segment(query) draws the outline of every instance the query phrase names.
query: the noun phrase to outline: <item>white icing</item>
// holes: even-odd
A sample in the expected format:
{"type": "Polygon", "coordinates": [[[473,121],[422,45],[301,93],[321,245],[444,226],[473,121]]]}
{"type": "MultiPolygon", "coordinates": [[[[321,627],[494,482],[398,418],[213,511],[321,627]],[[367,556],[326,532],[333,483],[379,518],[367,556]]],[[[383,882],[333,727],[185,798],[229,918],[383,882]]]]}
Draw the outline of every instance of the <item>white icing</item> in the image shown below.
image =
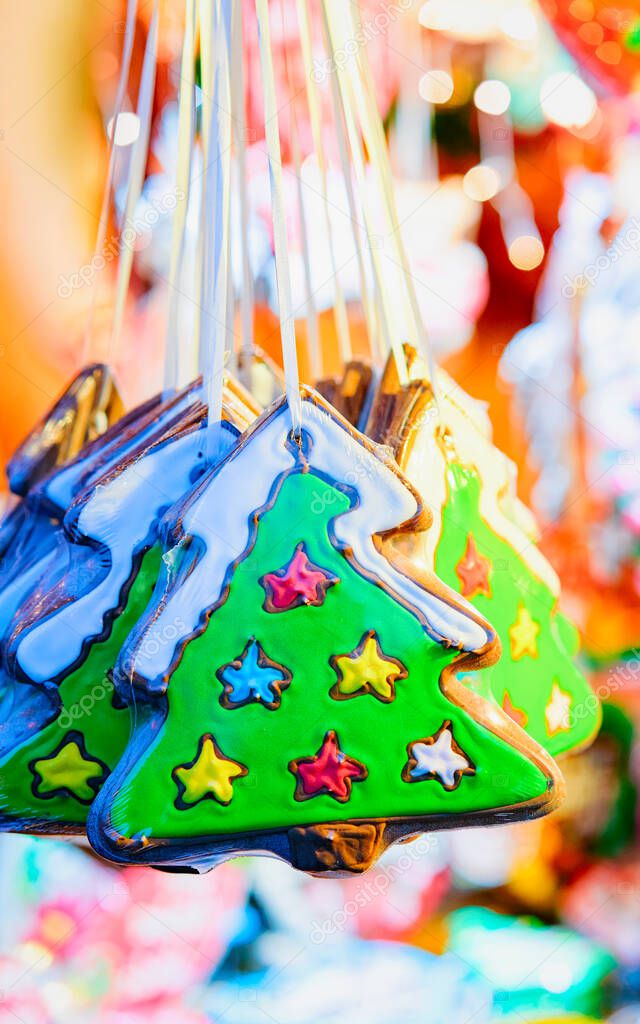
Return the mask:
{"type": "Polygon", "coordinates": [[[556,681],[554,683],[550,700],[545,710],[545,714],[548,732],[552,735],[559,731],[565,731],[569,729],[571,724],[571,708],[572,700],[571,695],[561,690],[556,681]]]}
{"type": "Polygon", "coordinates": [[[34,591],[37,585],[43,578],[45,574],[50,577],[50,570],[56,556],[56,546],[60,541],[61,530],[52,530],[52,548],[41,557],[29,565],[2,587],[2,600],[0,604],[0,637],[4,636],[14,615],[19,608],[34,591]]]}
{"type": "MultiPolygon", "coordinates": [[[[202,611],[220,600],[229,567],[244,554],[250,542],[251,514],[266,504],[275,478],[292,469],[295,463],[287,444],[291,424],[286,405],[280,405],[247,441],[239,445],[217,470],[183,516],[184,535],[202,538],[206,549],[197,567],[169,597],[153,622],[153,631],[175,630],[175,623],[182,623],[176,647],[195,629],[202,611]]],[[[312,438],[309,467],[354,488],[360,496],[360,504],[334,521],[336,540],[352,549],[357,563],[388,586],[422,614],[432,629],[451,643],[468,651],[483,648],[488,638],[484,629],[459,610],[399,573],[377,550],[371,535],[393,529],[417,514],[416,498],[392,469],[366,448],[328,414],[305,397],[303,404],[303,428],[312,438]]],[[[128,663],[141,678],[154,679],[164,676],[171,664],[175,648],[161,644],[152,656],[144,643],[144,629],[128,663]]],[[[322,482],[318,482],[318,500],[322,503],[322,482]]]]}
{"type": "Polygon", "coordinates": [[[469,768],[472,764],[461,754],[456,752],[452,747],[453,737],[448,727],[442,731],[435,742],[429,744],[419,741],[412,744],[411,753],[417,764],[409,771],[412,779],[419,780],[434,774],[444,787],[453,788],[456,784],[456,773],[469,768]]]}
{"type": "Polygon", "coordinates": [[[105,613],[118,606],[121,589],[131,574],[133,553],[147,538],[160,512],[178,501],[192,486],[191,475],[202,446],[200,431],[193,431],[147,451],[110,480],[97,486],[80,512],[77,527],[82,534],[106,547],[110,554],[110,565],[103,578],[90,591],[78,595],[77,599],[34,625],[16,646],[16,657],[23,671],[35,682],[44,682],[58,675],[79,659],[84,639],[98,636],[102,632],[105,613]]]}
{"type": "Polygon", "coordinates": [[[165,426],[184,409],[197,401],[201,394],[201,389],[190,391],[179,401],[174,404],[166,411],[151,420],[148,426],[141,430],[135,431],[135,424],[132,425],[132,436],[125,439],[118,434],[110,444],[109,457],[99,465],[95,473],[88,476],[86,480],[82,479],[96,458],[104,454],[104,449],[97,454],[90,453],[84,457],[80,456],[71,463],[57,471],[43,486],[43,490],[49,501],[57,506],[61,513],[65,512],[77,494],[80,486],[88,487],[96,477],[112,469],[118,462],[165,426]]]}

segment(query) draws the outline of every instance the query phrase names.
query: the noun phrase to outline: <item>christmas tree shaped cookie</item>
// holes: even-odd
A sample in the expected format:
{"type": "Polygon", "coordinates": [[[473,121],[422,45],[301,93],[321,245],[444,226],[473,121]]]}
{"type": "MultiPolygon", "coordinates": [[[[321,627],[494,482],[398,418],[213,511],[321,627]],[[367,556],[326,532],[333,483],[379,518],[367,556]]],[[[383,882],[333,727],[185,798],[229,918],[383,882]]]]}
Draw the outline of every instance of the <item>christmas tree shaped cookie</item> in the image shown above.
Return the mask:
{"type": "Polygon", "coordinates": [[[486,422],[464,394],[442,373],[437,405],[429,383],[418,378],[400,390],[392,363],[388,364],[370,422],[377,438],[394,447],[400,465],[417,488],[426,495],[433,518],[433,529],[408,541],[407,548],[420,564],[426,564],[492,622],[502,643],[502,658],[485,671],[465,677],[477,690],[493,700],[522,728],[555,757],[585,746],[594,738],[600,723],[600,711],[591,689],[574,662],[577,646],[577,633],[558,610],[559,580],[536,546],[530,514],[515,496],[513,466],[492,444],[486,422]]]}
{"type": "Polygon", "coordinates": [[[5,635],[11,619],[26,596],[33,591],[46,572],[61,541],[61,521],[75,497],[95,480],[127,456],[139,449],[143,443],[173,421],[181,410],[201,406],[199,390],[193,386],[162,401],[158,397],[130,412],[99,437],[84,446],[68,464],[59,466],[41,479],[34,479],[24,500],[16,508],[5,525],[7,538],[4,558],[0,552],[0,637],[5,635]]]}
{"type": "Polygon", "coordinates": [[[318,394],[302,388],[303,428],[300,439],[292,436],[287,403],[279,400],[173,513],[174,527],[167,527],[163,572],[150,606],[122,651],[114,677],[123,697],[134,687],[131,740],[118,766],[103,787],[88,819],[88,836],[98,852],[117,861],[188,866],[203,870],[230,855],[268,851],[314,873],[363,871],[392,841],[421,831],[466,824],[514,820],[547,812],[559,796],[561,781],[552,760],[502,713],[456,680],[456,671],[490,662],[497,654],[492,627],[431,574],[420,574],[392,550],[391,538],[401,530],[417,530],[429,523],[419,498],[384,453],[347,424],[318,394]],[[150,650],[150,639],[181,623],[178,641],[150,650]]]}
{"type": "MultiPolygon", "coordinates": [[[[200,405],[186,415],[182,414],[79,496],[64,519],[65,543],[59,547],[44,584],[19,615],[20,624],[6,646],[16,707],[0,727],[0,828],[5,830],[82,832],[89,806],[123,750],[129,734],[129,716],[113,687],[112,670],[124,640],[144,611],[158,575],[161,558],[156,536],[162,514],[191,487],[204,468],[204,409],[200,405]]],[[[225,423],[220,432],[227,447],[237,432],[225,423]]],[[[170,631],[154,643],[171,642],[170,631]]]]}
{"type": "MultiPolygon", "coordinates": [[[[29,478],[31,485],[24,499],[16,508],[2,530],[4,555],[0,555],[0,638],[7,638],[16,624],[23,632],[29,626],[30,605],[38,618],[40,614],[40,597],[53,584],[52,573],[66,571],[68,548],[61,522],[69,506],[79,493],[123,458],[139,450],[145,439],[159,435],[161,428],[171,423],[182,409],[202,407],[197,386],[192,386],[164,400],[158,397],[131,411],[96,439],[87,444],[68,464],[59,466],[42,479],[38,479],[34,468],[29,478]]],[[[40,715],[32,716],[33,701],[43,704],[42,713],[51,710],[43,696],[13,685],[3,667],[0,671],[0,755],[6,743],[20,742],[23,727],[33,728],[40,715]]],[[[46,424],[41,429],[46,435],[48,431],[46,424]]],[[[21,478],[27,479],[26,469],[21,478]]]]}
{"type": "MultiPolygon", "coordinates": [[[[0,536],[7,544],[0,544],[0,637],[5,637],[10,630],[11,621],[21,608],[21,629],[25,628],[28,607],[21,607],[30,594],[40,595],[40,581],[51,587],[51,568],[65,558],[66,548],[61,521],[69,507],[79,493],[90,488],[99,478],[125,459],[140,451],[181,415],[195,415],[203,411],[201,382],[196,381],[179,392],[152,399],[128,413],[98,438],[86,445],[68,465],[61,466],[41,480],[34,483],[27,495],[0,530],[0,536]]],[[[223,418],[241,430],[246,428],[259,412],[242,387],[229,377],[224,385],[223,418]]],[[[0,675],[0,720],[5,720],[15,709],[15,693],[6,701],[6,683],[0,675]]],[[[38,605],[36,615],[41,615],[38,605]]]]}
{"type": "MultiPolygon", "coordinates": [[[[29,490],[0,531],[0,638],[7,639],[14,628],[27,631],[32,616],[41,617],[41,597],[52,587],[55,575],[66,573],[69,548],[62,524],[63,517],[75,497],[121,460],[140,450],[145,441],[160,436],[161,430],[173,422],[181,411],[202,409],[200,386],[196,383],[179,393],[150,400],[122,417],[101,435],[83,446],[75,458],[39,479],[36,469],[47,465],[41,461],[34,463],[30,472],[25,469],[20,478],[29,481],[29,490]]],[[[36,728],[38,722],[52,714],[52,704],[45,692],[37,692],[31,687],[16,686],[3,666],[0,670],[0,756],[36,728]]],[[[75,571],[87,576],[91,569],[85,558],[86,548],[75,555],[75,571]]],[[[57,435],[55,429],[46,422],[39,429],[40,433],[57,435]]],[[[25,443],[26,450],[41,449],[33,440],[31,447],[25,443]]],[[[59,416],[52,421],[60,429],[59,416]]],[[[26,466],[27,456],[23,454],[22,460],[26,466]]]]}
{"type": "Polygon", "coordinates": [[[55,550],[58,521],[68,505],[53,509],[42,497],[41,480],[53,477],[83,452],[100,446],[109,432],[118,432],[122,406],[115,384],[108,368],[102,364],[92,364],[79,373],[52,407],[16,451],[8,463],[6,472],[12,491],[24,497],[0,524],[0,637],[4,636],[8,624],[23,596],[31,591],[46,563],[42,562],[55,550]]]}

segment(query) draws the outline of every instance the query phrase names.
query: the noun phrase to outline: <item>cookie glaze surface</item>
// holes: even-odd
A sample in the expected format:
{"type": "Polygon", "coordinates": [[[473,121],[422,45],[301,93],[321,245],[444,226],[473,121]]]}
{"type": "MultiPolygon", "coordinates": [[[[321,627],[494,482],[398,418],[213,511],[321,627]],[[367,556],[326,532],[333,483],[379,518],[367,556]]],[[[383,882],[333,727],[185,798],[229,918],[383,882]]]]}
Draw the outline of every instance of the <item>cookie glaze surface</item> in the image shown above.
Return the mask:
{"type": "Polygon", "coordinates": [[[27,684],[14,682],[14,688],[29,695],[32,717],[40,719],[38,728],[16,745],[16,730],[10,728],[8,737],[0,729],[0,744],[11,749],[0,761],[0,830],[77,831],[84,825],[89,805],[126,746],[129,735],[129,715],[114,691],[111,672],[123,642],[147,604],[157,577],[160,553],[154,548],[145,557],[131,587],[124,611],[117,617],[109,638],[92,646],[84,663],[65,678],[58,688],[58,699],[37,714],[39,690],[27,684]]]}
{"type": "Polygon", "coordinates": [[[450,586],[460,586],[459,565],[468,558],[468,538],[472,537],[480,557],[485,560],[490,592],[476,591],[472,598],[475,607],[490,618],[502,642],[502,657],[498,663],[469,679],[485,696],[493,698],[509,715],[554,756],[579,748],[591,741],[599,725],[600,717],[599,707],[586,680],[574,662],[574,650],[565,643],[566,630],[555,629],[558,617],[557,600],[544,581],[533,575],[523,558],[490,529],[479,515],[479,494],[482,484],[477,472],[456,462],[447,464],[447,497],[442,516],[442,534],[436,550],[436,570],[450,586]],[[558,712],[557,689],[562,690],[564,714],[558,712]]]}
{"type": "MultiPolygon", "coordinates": [[[[188,417],[156,435],[151,445],[119,464],[79,498],[66,523],[63,548],[50,576],[50,588],[35,598],[27,628],[21,627],[9,645],[19,675],[10,680],[10,692],[20,695],[0,728],[0,829],[48,832],[82,832],[88,807],[125,748],[129,733],[129,715],[113,686],[113,667],[125,640],[147,606],[160,570],[161,554],[155,542],[161,516],[190,486],[202,463],[203,442],[202,413],[194,421],[188,417]]],[[[234,432],[225,428],[224,437],[233,438],[234,432]]]]}
{"type": "Polygon", "coordinates": [[[600,705],[574,659],[578,649],[577,632],[558,610],[560,590],[558,578],[538,547],[533,516],[517,498],[515,468],[491,442],[491,427],[485,412],[440,372],[437,406],[429,382],[418,377],[401,389],[390,359],[370,424],[380,439],[391,446],[408,478],[423,494],[433,518],[431,529],[404,541],[404,549],[417,564],[432,567],[439,576],[492,622],[501,641],[502,653],[499,662],[464,677],[465,681],[504,710],[512,720],[555,757],[582,748],[594,739],[600,724],[600,705]],[[565,695],[569,710],[560,719],[555,712],[554,687],[556,683],[565,695]]]}
{"type": "Polygon", "coordinates": [[[286,406],[279,402],[179,508],[164,563],[178,567],[157,587],[151,607],[123,651],[115,673],[124,696],[129,678],[136,688],[132,738],[119,765],[104,786],[90,816],[88,835],[98,851],[120,861],[209,865],[219,856],[266,847],[296,862],[295,844],[304,845],[300,829],[333,827],[337,839],[346,822],[367,822],[376,842],[386,820],[407,821],[407,828],[444,827],[449,823],[540,813],[553,800],[558,782],[551,764],[536,746],[512,745],[511,722],[454,681],[449,672],[455,652],[488,652],[494,639],[489,625],[435,578],[416,580],[378,537],[407,522],[420,522],[420,501],[393,466],[385,462],[316,397],[306,393],[302,441],[292,440],[286,406]],[[261,700],[221,701],[219,682],[234,686],[228,666],[238,667],[238,652],[256,652],[240,684],[255,680],[258,648],[291,676],[268,714],[261,700]],[[447,721],[457,745],[449,747],[449,758],[466,756],[465,766],[446,767],[446,736],[433,752],[446,783],[404,777],[409,743],[435,736],[447,721]],[[183,623],[177,644],[149,651],[148,636],[161,634],[173,621],[183,623]],[[288,585],[280,607],[274,608],[267,591],[274,574],[288,585]],[[303,551],[305,580],[290,571],[303,551]]]}

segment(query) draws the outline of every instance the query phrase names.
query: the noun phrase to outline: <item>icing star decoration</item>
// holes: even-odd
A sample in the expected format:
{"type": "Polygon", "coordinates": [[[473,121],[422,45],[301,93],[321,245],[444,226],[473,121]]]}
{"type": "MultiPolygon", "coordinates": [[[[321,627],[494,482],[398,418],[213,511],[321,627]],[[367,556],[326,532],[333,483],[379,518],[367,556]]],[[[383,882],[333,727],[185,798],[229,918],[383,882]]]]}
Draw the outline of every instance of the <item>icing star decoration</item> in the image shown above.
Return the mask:
{"type": "Polygon", "coordinates": [[[281,569],[266,574],[259,580],[266,593],[264,608],[270,612],[284,612],[303,605],[312,606],[319,606],[323,604],[328,588],[338,582],[338,577],[314,564],[309,560],[303,541],[296,548],[291,560],[281,569]]]}
{"type": "Polygon", "coordinates": [[[338,801],[344,803],[351,797],[352,783],[365,780],[368,774],[366,766],[354,758],[348,756],[340,750],[338,736],[333,730],[326,733],[322,746],[315,756],[294,759],[289,764],[289,769],[296,777],[297,782],[295,796],[296,800],[304,800],[321,795],[329,795],[338,801]]]}
{"type": "Polygon", "coordinates": [[[478,552],[473,536],[469,533],[464,555],[456,566],[455,570],[461,584],[460,591],[464,597],[470,599],[480,594],[491,598],[491,589],[489,579],[489,574],[491,570],[491,561],[478,552]]]}
{"type": "Polygon", "coordinates": [[[80,732],[73,731],[67,734],[59,745],[49,756],[32,762],[30,768],[34,776],[32,787],[34,795],[40,798],[52,798],[58,796],[69,796],[84,804],[90,805],[109,771],[104,763],[88,755],[84,742],[84,738],[80,732]]]}
{"type": "Polygon", "coordinates": [[[537,637],[540,630],[539,624],[534,620],[526,607],[521,603],[518,608],[517,618],[509,630],[512,660],[519,660],[526,655],[533,657],[538,657],[537,642],[537,637]]]}
{"type": "Polygon", "coordinates": [[[332,656],[329,661],[337,675],[338,680],[329,693],[335,700],[342,700],[366,694],[370,694],[385,703],[390,703],[395,698],[395,681],[407,677],[407,670],[400,661],[385,654],[382,650],[376,632],[372,630],[363,635],[357,647],[348,654],[332,656]]]}
{"type": "Polygon", "coordinates": [[[570,712],[572,700],[571,695],[561,690],[557,682],[554,682],[549,702],[546,707],[545,713],[548,735],[552,736],[561,731],[567,731],[570,727],[570,712]]]}
{"type": "Polygon", "coordinates": [[[250,703],[258,703],[270,710],[275,710],[280,706],[283,689],[289,686],[292,676],[290,671],[267,656],[255,637],[251,637],[239,657],[218,669],[216,674],[225,689],[220,699],[222,706],[229,709],[238,708],[250,703]]]}
{"type": "Polygon", "coordinates": [[[216,743],[212,735],[206,733],[200,739],[196,756],[193,761],[179,766],[173,770],[172,775],[180,792],[174,804],[180,809],[185,809],[194,805],[204,799],[210,798],[225,806],[229,804],[233,797],[232,779],[248,775],[247,766],[226,757],[216,743]]]}
{"type": "Polygon", "coordinates": [[[408,761],[402,773],[403,780],[407,782],[418,782],[426,780],[438,780],[446,791],[454,790],[459,786],[462,776],[475,774],[475,767],[455,741],[450,721],[445,721],[439,730],[433,736],[411,742],[407,747],[408,761]]]}

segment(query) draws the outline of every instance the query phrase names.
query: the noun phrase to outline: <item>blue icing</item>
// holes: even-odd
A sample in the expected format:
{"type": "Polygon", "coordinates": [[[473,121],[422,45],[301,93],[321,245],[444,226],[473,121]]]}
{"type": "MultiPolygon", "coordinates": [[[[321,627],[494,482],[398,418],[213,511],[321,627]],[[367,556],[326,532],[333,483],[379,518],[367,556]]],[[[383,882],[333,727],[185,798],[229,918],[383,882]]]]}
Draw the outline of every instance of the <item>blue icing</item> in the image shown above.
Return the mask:
{"type": "Polygon", "coordinates": [[[252,637],[240,658],[224,667],[218,672],[218,678],[224,683],[226,700],[230,704],[239,705],[252,701],[260,702],[271,705],[280,701],[277,684],[289,683],[289,675],[282,667],[260,663],[260,656],[264,654],[256,639],[252,637]]]}

